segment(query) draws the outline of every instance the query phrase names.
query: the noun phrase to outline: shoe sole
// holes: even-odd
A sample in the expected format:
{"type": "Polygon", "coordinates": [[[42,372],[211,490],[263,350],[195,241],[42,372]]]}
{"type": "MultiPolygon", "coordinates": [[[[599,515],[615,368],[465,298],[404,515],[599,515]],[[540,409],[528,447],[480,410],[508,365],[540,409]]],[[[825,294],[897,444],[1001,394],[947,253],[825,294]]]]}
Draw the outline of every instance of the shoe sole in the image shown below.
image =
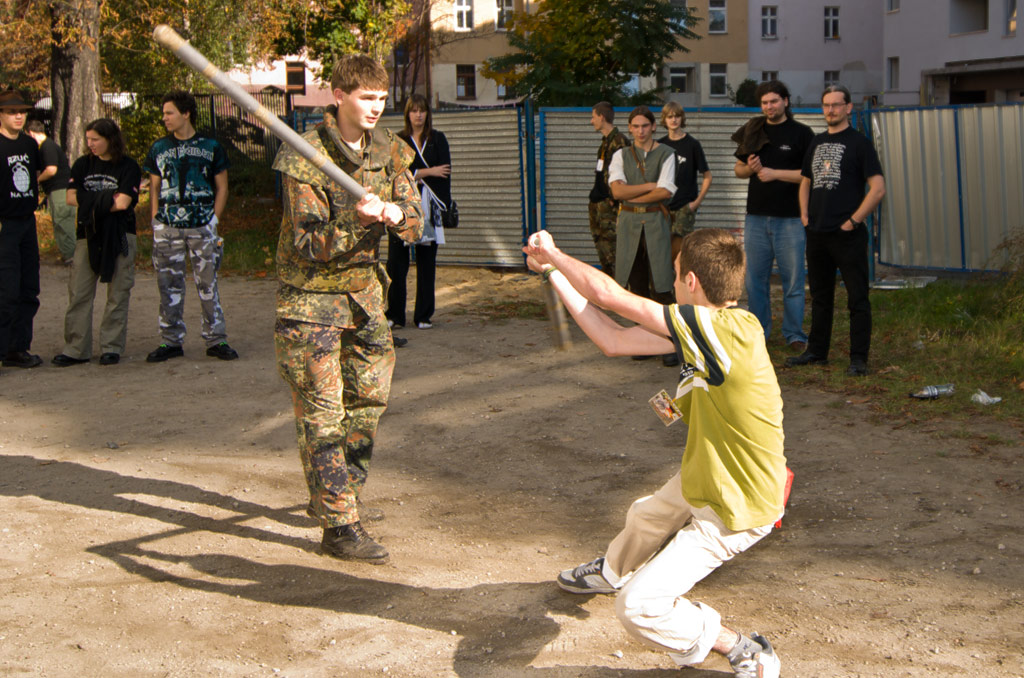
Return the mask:
{"type": "Polygon", "coordinates": [[[177,358],[184,357],[183,353],[178,354],[170,355],[169,356],[156,358],[151,358],[147,355],[146,362],[149,363],[157,363],[164,362],[171,359],[177,358]]]}
{"type": "Polygon", "coordinates": [[[617,589],[609,587],[610,588],[601,588],[581,587],[571,582],[566,581],[559,577],[556,582],[560,588],[568,592],[576,594],[610,594],[617,593],[617,589]]]}

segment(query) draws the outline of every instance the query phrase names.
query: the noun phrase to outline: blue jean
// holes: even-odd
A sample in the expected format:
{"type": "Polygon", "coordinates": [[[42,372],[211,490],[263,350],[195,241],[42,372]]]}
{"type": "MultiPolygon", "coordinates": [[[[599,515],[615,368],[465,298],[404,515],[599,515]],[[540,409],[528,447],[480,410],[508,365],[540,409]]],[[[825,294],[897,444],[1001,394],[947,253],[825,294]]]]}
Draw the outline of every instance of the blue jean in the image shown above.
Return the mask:
{"type": "Polygon", "coordinates": [[[807,341],[807,336],[802,329],[805,307],[805,228],[799,218],[772,217],[747,214],[745,219],[744,234],[744,245],[746,256],[746,286],[749,309],[758,319],[763,327],[766,338],[770,335],[772,327],[770,284],[773,260],[777,262],[783,294],[783,311],[782,334],[785,342],[807,341]]]}

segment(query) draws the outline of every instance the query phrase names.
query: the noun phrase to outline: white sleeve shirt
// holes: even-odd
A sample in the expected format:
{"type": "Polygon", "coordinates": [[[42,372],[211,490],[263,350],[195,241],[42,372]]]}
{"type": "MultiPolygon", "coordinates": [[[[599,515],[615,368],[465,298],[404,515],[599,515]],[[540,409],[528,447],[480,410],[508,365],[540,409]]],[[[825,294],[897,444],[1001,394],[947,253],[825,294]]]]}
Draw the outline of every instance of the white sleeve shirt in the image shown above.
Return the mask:
{"type": "MultiPolygon", "coordinates": [[[[656,183],[657,187],[666,189],[670,194],[674,194],[676,190],[676,184],[674,183],[675,173],[675,154],[673,153],[663,162],[660,169],[659,176],[656,183]]],[[[609,167],[609,173],[608,180],[609,184],[615,181],[620,181],[628,183],[623,170],[623,161],[622,154],[625,149],[619,149],[613,155],[609,167]]]]}

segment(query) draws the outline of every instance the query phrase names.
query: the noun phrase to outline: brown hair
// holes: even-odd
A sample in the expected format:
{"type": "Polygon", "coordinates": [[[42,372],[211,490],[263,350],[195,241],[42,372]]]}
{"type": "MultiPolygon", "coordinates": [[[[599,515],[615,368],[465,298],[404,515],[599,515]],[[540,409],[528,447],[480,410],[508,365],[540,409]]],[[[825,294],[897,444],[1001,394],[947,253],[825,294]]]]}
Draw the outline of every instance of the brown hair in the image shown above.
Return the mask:
{"type": "Polygon", "coordinates": [[[611,125],[614,121],[614,109],[611,103],[606,101],[600,101],[592,107],[593,112],[595,112],[611,125]]]}
{"type": "Polygon", "coordinates": [[[664,127],[666,118],[671,115],[678,115],[681,119],[680,128],[685,127],[686,121],[686,117],[684,109],[678,102],[670,101],[665,104],[661,109],[660,122],[664,127]]]}
{"type": "Polygon", "coordinates": [[[705,296],[709,302],[715,306],[721,306],[739,299],[744,289],[745,259],[743,245],[731,234],[726,230],[714,228],[700,228],[684,237],[679,256],[679,267],[680,277],[692,271],[699,281],[705,296]]]}
{"type": "Polygon", "coordinates": [[[47,131],[44,123],[39,120],[34,119],[28,121],[25,125],[25,131],[32,132],[46,135],[47,131]]]}
{"type": "Polygon", "coordinates": [[[638,116],[645,116],[653,125],[655,122],[655,117],[648,107],[644,105],[641,105],[634,108],[629,114],[628,121],[631,123],[634,118],[638,116]]]}
{"type": "Polygon", "coordinates": [[[85,131],[92,131],[105,139],[108,143],[108,150],[113,164],[118,164],[121,160],[125,153],[125,145],[120,128],[114,120],[107,118],[100,118],[91,122],[86,126],[85,131]]]}
{"type": "Polygon", "coordinates": [[[849,89],[841,84],[834,84],[826,86],[822,94],[822,102],[825,95],[837,92],[842,93],[844,97],[844,103],[848,104],[852,103],[852,97],[849,89]]]}
{"type": "Polygon", "coordinates": [[[332,91],[338,89],[348,94],[358,88],[372,90],[387,90],[389,86],[389,81],[387,72],[381,64],[368,56],[360,54],[353,54],[340,57],[333,70],[331,81],[332,91]]]}
{"type": "Polygon", "coordinates": [[[425,139],[430,136],[432,129],[432,114],[426,97],[422,94],[414,93],[409,98],[406,103],[404,110],[404,117],[405,125],[402,134],[403,136],[412,137],[413,132],[409,114],[413,111],[426,111],[426,117],[424,125],[423,138],[425,139]]]}

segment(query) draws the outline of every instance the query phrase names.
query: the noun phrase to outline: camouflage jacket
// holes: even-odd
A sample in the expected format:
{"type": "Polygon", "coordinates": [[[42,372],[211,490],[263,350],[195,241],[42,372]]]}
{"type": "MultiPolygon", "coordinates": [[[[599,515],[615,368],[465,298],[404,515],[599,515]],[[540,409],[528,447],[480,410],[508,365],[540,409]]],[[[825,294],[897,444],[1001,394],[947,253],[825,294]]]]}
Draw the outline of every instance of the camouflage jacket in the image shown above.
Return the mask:
{"type": "MultiPolygon", "coordinates": [[[[333,182],[291,148],[284,145],[276,156],[274,168],[283,174],[284,210],[277,252],[278,277],[282,284],[278,297],[278,316],[323,323],[338,308],[333,295],[365,291],[385,278],[379,258],[380,240],[387,230],[382,222],[361,226],[354,207],[359,200],[333,182]]],[[[336,124],[336,108],[328,107],[324,123],[303,135],[316,149],[328,157],[359,184],[367,187],[384,201],[396,204],[405,213],[405,219],[391,231],[406,242],[418,242],[422,233],[422,211],[420,196],[409,168],[415,156],[409,147],[388,130],[374,129],[365,133],[363,151],[355,151],[341,140],[336,124]]],[[[347,325],[343,318],[339,323],[325,323],[347,325]]]]}
{"type": "Polygon", "coordinates": [[[595,178],[595,184],[590,195],[590,202],[599,202],[603,200],[611,199],[608,181],[608,172],[611,159],[616,151],[630,145],[629,140],[614,126],[606,136],[602,136],[602,141],[597,154],[598,159],[603,167],[595,178]]]}

